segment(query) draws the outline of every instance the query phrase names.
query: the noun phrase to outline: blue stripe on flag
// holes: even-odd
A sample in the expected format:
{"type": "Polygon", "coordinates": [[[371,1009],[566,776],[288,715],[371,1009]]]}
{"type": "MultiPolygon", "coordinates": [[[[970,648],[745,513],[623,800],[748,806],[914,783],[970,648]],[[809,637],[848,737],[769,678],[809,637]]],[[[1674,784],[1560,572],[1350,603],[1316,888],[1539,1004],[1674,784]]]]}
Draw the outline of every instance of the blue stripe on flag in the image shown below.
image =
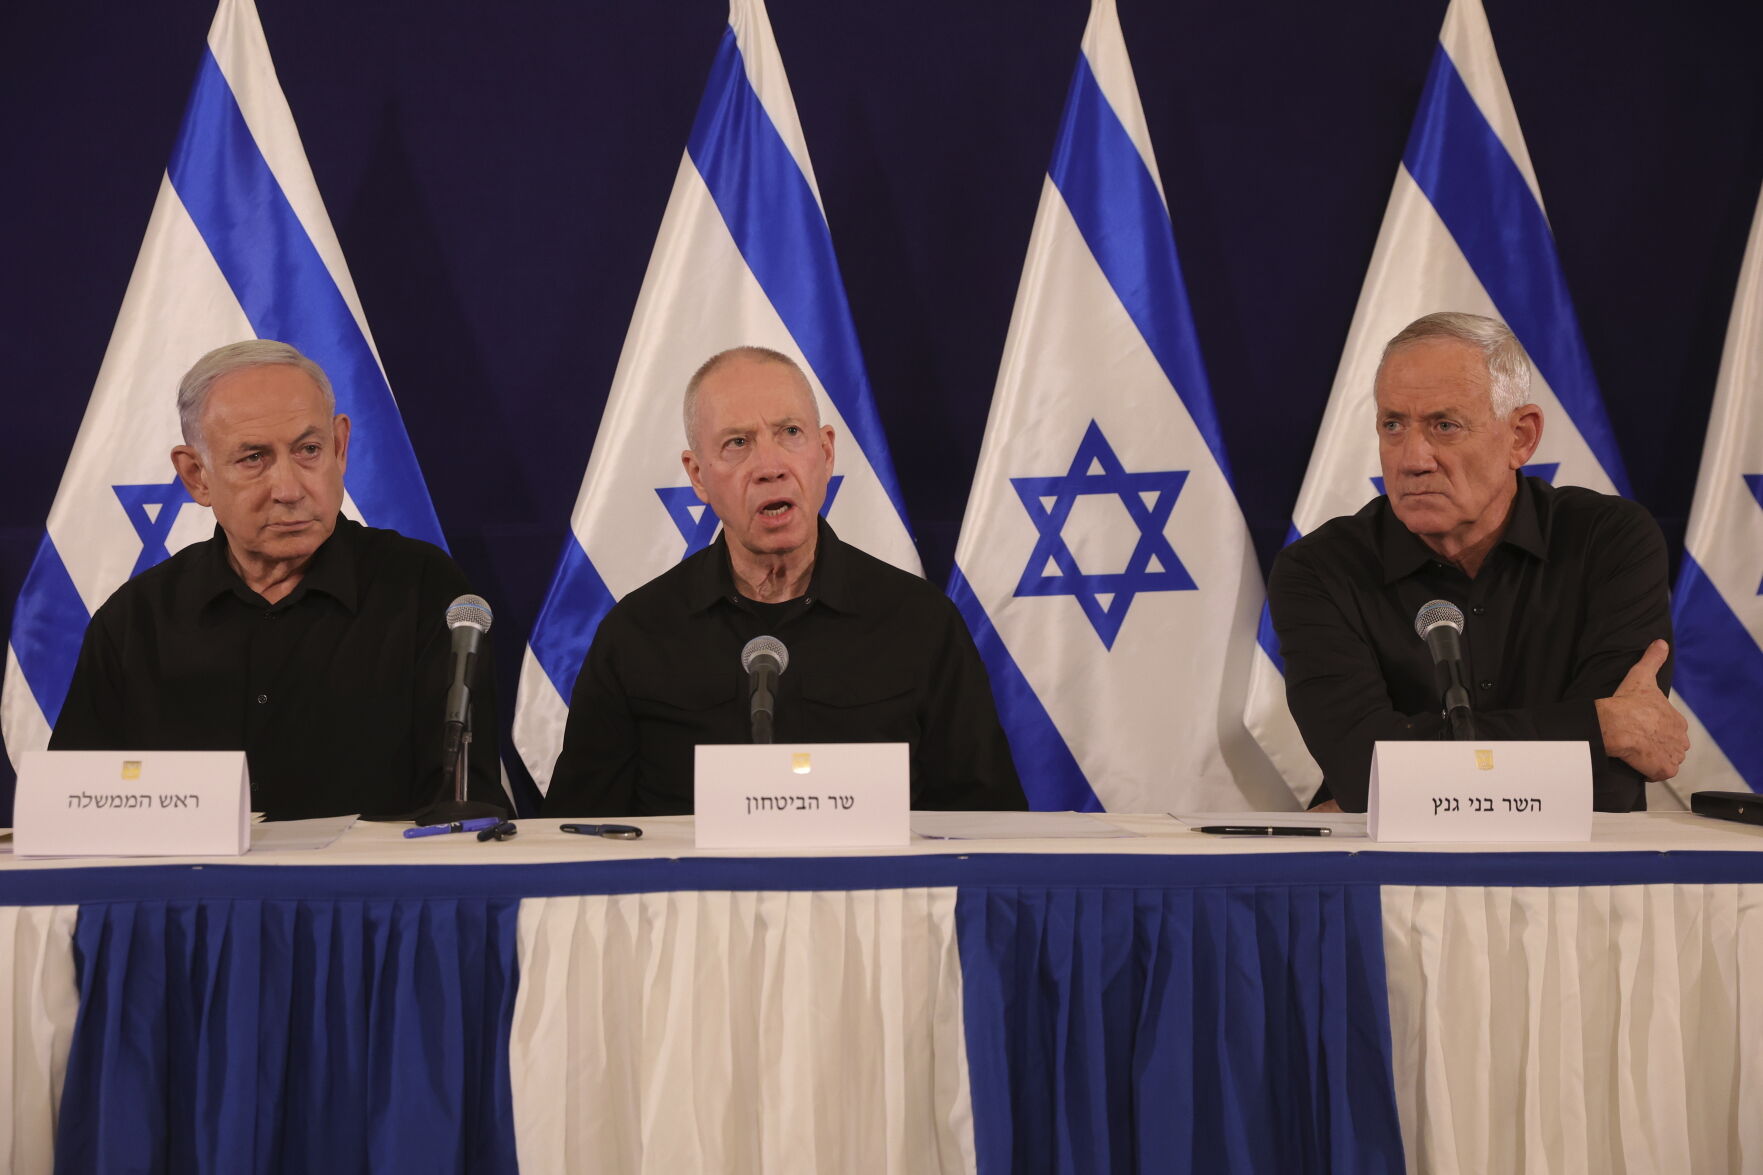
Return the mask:
{"type": "Polygon", "coordinates": [[[566,705],[570,702],[576,680],[598,625],[616,601],[575,537],[573,533],[568,539],[529,642],[535,657],[566,705]]]}
{"type": "MultiPolygon", "coordinates": [[[[1270,604],[1264,600],[1257,632],[1257,640],[1283,678],[1285,668],[1276,631],[1271,620],[1270,604]]],[[[1288,523],[1288,532],[1283,545],[1288,546],[1303,536],[1294,523],[1288,523]]]]}
{"type": "Polygon", "coordinates": [[[1257,641],[1278,672],[1283,676],[1285,672],[1285,668],[1276,631],[1271,620],[1270,606],[1264,601],[1257,630],[1257,641]]]}
{"type": "Polygon", "coordinates": [[[1522,343],[1617,490],[1628,497],[1628,481],[1581,334],[1547,220],[1518,167],[1472,97],[1442,44],[1436,52],[1404,158],[1405,166],[1441,218],[1500,313],[1522,343]]]}
{"type": "Polygon", "coordinates": [[[319,364],[330,375],[340,409],[354,420],[347,472],[348,489],[369,523],[444,546],[444,538],[389,387],[356,320],[257,145],[211,50],[203,58],[168,170],[170,180],[258,336],[288,342],[319,364]]]}
{"type": "Polygon", "coordinates": [[[1086,57],[1079,57],[1049,173],[1097,262],[1185,406],[1228,482],[1232,477],[1198,343],[1167,209],[1141,154],[1097,83],[1086,57]]]}
{"type": "Polygon", "coordinates": [[[825,216],[817,198],[748,79],[733,28],[726,30],[711,70],[687,148],[752,273],[840,413],[905,525],[907,514],[867,378],[825,216]]]}
{"type": "Polygon", "coordinates": [[[1763,651],[1692,555],[1686,550],[1674,595],[1672,616],[1676,642],[1673,685],[1753,791],[1763,792],[1763,723],[1757,722],[1757,698],[1763,690],[1763,651]]]}
{"type": "Polygon", "coordinates": [[[44,533],[14,610],[11,643],[22,673],[48,724],[53,728],[65,700],[89,618],[86,607],[49,535],[44,533]]]}
{"type": "Polygon", "coordinates": [[[1030,807],[1036,810],[1100,811],[1105,810],[1035,691],[1012,658],[959,566],[953,567],[947,592],[966,622],[987,669],[1000,718],[1011,745],[1012,755],[1030,807]]]}

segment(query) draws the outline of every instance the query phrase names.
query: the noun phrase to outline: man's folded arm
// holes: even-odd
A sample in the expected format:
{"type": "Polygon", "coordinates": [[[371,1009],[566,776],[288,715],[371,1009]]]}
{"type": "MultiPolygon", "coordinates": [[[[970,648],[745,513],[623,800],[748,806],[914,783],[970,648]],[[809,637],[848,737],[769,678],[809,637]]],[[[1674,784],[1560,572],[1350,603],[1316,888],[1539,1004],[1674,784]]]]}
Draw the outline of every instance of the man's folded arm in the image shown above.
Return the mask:
{"type": "Polygon", "coordinates": [[[1289,707],[1311,754],[1322,769],[1325,787],[1344,810],[1361,811],[1366,807],[1372,746],[1376,741],[1441,738],[1445,726],[1440,712],[1405,715],[1394,708],[1373,646],[1349,622],[1320,576],[1288,550],[1276,559],[1269,583],[1269,603],[1285,666],[1286,693],[1289,707]]]}
{"type": "MultiPolygon", "coordinates": [[[[1444,738],[1442,709],[1404,715],[1392,705],[1374,647],[1348,620],[1320,577],[1301,559],[1281,553],[1270,578],[1269,598],[1285,664],[1288,702],[1309,750],[1322,768],[1328,789],[1345,810],[1362,810],[1367,802],[1370,760],[1375,741],[1444,738]]],[[[1575,674],[1559,701],[1520,708],[1476,710],[1476,734],[1488,740],[1588,741],[1597,791],[1639,783],[1642,772],[1606,752],[1598,700],[1612,697],[1653,640],[1670,636],[1664,543],[1656,524],[1639,508],[1624,512],[1590,542],[1601,555],[1585,589],[1591,594],[1576,645],[1575,674]]],[[[1669,663],[1658,675],[1661,691],[1669,687],[1669,663]]]]}

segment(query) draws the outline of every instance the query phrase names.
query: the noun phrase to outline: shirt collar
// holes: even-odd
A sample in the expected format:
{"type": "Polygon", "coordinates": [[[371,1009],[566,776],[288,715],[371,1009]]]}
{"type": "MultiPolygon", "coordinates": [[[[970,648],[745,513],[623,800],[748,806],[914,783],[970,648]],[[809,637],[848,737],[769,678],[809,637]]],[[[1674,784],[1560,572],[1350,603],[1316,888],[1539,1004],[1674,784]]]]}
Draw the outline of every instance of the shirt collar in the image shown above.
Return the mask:
{"type": "MultiPolygon", "coordinates": [[[[359,590],[357,542],[362,526],[340,514],[334,532],[315,553],[298,585],[277,607],[293,606],[308,592],[320,592],[335,599],[351,612],[357,609],[359,590]]],[[[192,583],[193,601],[200,609],[221,595],[231,593],[247,603],[260,606],[262,598],[249,589],[229,562],[226,532],[217,524],[206,554],[198,563],[192,583]]]]}
{"type": "MultiPolygon", "coordinates": [[[[1385,584],[1392,583],[1409,575],[1439,558],[1435,552],[1404,526],[1393,510],[1386,496],[1377,503],[1381,510],[1380,555],[1385,584]]],[[[1510,545],[1543,561],[1547,556],[1547,539],[1542,497],[1533,487],[1531,478],[1516,473],[1517,486],[1508,523],[1498,545],[1510,545]]]]}
{"type": "MultiPolygon", "coordinates": [[[[842,544],[824,517],[817,519],[817,534],[815,558],[806,595],[810,602],[823,603],[838,610],[847,610],[857,589],[842,544]]],[[[717,538],[690,572],[686,593],[689,609],[694,612],[702,611],[720,599],[738,600],[742,598],[734,583],[725,532],[719,531],[717,538]]]]}

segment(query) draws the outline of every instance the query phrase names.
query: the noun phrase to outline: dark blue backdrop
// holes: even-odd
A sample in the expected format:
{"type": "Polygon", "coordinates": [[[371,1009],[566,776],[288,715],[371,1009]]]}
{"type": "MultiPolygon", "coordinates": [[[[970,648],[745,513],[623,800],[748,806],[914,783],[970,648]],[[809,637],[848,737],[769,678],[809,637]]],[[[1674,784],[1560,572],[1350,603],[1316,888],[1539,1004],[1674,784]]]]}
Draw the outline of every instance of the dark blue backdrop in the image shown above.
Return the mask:
{"type": "MultiPolygon", "coordinates": [[[[537,0],[506,6],[447,0],[259,0],[271,50],[454,554],[496,610],[504,710],[511,701],[520,650],[553,568],[655,233],[727,9],[713,0],[537,0]]],[[[929,576],[946,578],[1054,130],[1088,10],[1083,0],[772,0],[772,19],[800,111],[886,431],[929,576]]],[[[1231,464],[1265,566],[1284,534],[1445,8],[1444,0],[1265,5],[1218,0],[1121,0],[1122,18],[1166,188],[1231,464]]],[[[1734,282],[1763,172],[1763,8],[1755,4],[1487,0],[1488,13],[1636,496],[1660,518],[1675,553],[1687,514],[1734,282]]],[[[119,307],[213,13],[211,1],[16,3],[0,6],[0,225],[0,338],[8,439],[0,473],[0,628],[9,619],[119,307]]]]}

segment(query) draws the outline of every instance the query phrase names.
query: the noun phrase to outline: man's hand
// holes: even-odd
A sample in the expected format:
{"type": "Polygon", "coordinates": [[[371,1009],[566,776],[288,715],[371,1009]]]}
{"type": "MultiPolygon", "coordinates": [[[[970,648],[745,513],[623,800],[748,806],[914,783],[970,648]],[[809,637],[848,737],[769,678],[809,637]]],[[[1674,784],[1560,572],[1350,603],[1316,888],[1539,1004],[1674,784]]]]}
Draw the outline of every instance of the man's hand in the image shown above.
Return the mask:
{"type": "Polygon", "coordinates": [[[1598,699],[1595,704],[1606,753],[1635,767],[1649,782],[1673,778],[1688,750],[1687,723],[1658,688],[1656,676],[1668,656],[1669,648],[1664,640],[1654,640],[1625,677],[1611,697],[1598,699]]]}

